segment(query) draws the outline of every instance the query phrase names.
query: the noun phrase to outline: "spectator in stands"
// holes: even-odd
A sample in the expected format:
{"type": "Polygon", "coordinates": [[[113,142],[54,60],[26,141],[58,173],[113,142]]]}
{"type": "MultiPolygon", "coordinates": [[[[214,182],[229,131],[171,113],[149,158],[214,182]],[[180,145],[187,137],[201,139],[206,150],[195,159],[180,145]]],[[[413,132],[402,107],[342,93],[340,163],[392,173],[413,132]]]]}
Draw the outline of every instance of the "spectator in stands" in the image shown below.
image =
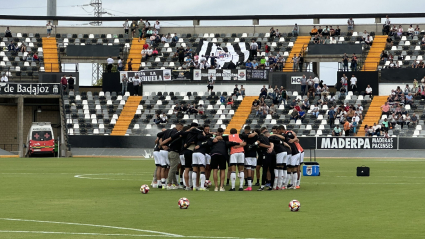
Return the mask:
{"type": "Polygon", "coordinates": [[[343,67],[343,71],[348,71],[348,57],[346,53],[345,52],[342,59],[343,67]]]}
{"type": "Polygon", "coordinates": [[[249,59],[248,59],[246,63],[245,64],[246,69],[252,69],[252,67],[253,69],[252,64],[249,59]]]}
{"type": "Polygon", "coordinates": [[[250,60],[254,60],[255,59],[257,55],[258,45],[255,41],[254,38],[251,42],[250,47],[250,54],[249,58],[250,60]]]}
{"type": "Polygon", "coordinates": [[[167,116],[164,114],[156,114],[156,119],[154,120],[155,124],[166,124],[168,120],[167,116]]]}
{"type": "Polygon", "coordinates": [[[317,31],[316,26],[313,26],[313,28],[310,33],[311,36],[317,36],[318,34],[318,29],[317,31]]]}
{"type": "Polygon", "coordinates": [[[382,64],[383,63],[385,63],[386,62],[388,58],[388,54],[383,50],[380,56],[382,64]]]}
{"type": "Polygon", "coordinates": [[[133,20],[130,26],[131,31],[132,35],[133,39],[134,38],[134,34],[135,34],[137,27],[138,29],[137,21],[135,20],[133,20]]]}
{"type": "Polygon", "coordinates": [[[322,30],[321,26],[319,26],[318,31],[319,38],[320,37],[324,36],[322,35],[323,29],[322,30]]]}
{"type": "Polygon", "coordinates": [[[407,31],[407,33],[410,37],[411,36],[413,35],[415,30],[414,29],[411,23],[407,31]]]}
{"type": "Polygon", "coordinates": [[[165,35],[162,35],[161,39],[161,43],[166,43],[167,41],[167,39],[165,35]]]}
{"type": "Polygon", "coordinates": [[[265,47],[265,56],[268,56],[270,52],[270,47],[266,42],[265,47]]]}
{"type": "Polygon", "coordinates": [[[159,33],[161,26],[159,21],[157,19],[154,24],[154,26],[155,30],[158,32],[157,35],[159,33]]]}
{"type": "Polygon", "coordinates": [[[401,37],[403,33],[403,28],[400,24],[397,31],[398,38],[399,37],[401,37]]]}
{"type": "Polygon", "coordinates": [[[330,34],[330,30],[328,26],[325,26],[325,28],[323,28],[322,33],[323,36],[329,36],[330,34]]]}
{"type": "Polygon", "coordinates": [[[331,128],[334,124],[336,116],[336,113],[334,107],[330,107],[332,108],[328,111],[328,115],[330,126],[331,128]]]}
{"type": "Polygon", "coordinates": [[[172,37],[172,42],[173,42],[177,43],[179,40],[179,36],[178,38],[177,33],[175,33],[173,39],[172,37]]]}
{"type": "Polygon", "coordinates": [[[314,79],[313,78],[314,88],[317,88],[319,85],[320,81],[318,77],[316,75],[314,79]]]}
{"type": "Polygon", "coordinates": [[[329,89],[326,84],[323,84],[323,87],[321,89],[321,96],[323,96],[323,98],[327,98],[327,97],[329,94],[329,89]]]}
{"type": "Polygon", "coordinates": [[[141,39],[144,35],[145,24],[141,18],[138,24],[138,30],[139,38],[138,42],[140,42],[141,39]]]}
{"type": "Polygon", "coordinates": [[[289,107],[292,109],[294,109],[297,105],[297,103],[295,99],[293,100],[291,101],[293,102],[291,102],[289,107]]]}
{"type": "Polygon", "coordinates": [[[285,58],[282,56],[280,56],[277,61],[277,67],[279,71],[282,71],[284,67],[285,63],[285,58]]]}
{"type": "Polygon", "coordinates": [[[268,113],[273,116],[275,113],[276,115],[276,108],[275,104],[272,103],[268,110],[268,113]]]}
{"type": "Polygon", "coordinates": [[[310,108],[310,103],[308,99],[307,98],[305,99],[304,100],[302,104],[302,109],[305,110],[309,110],[310,108]]]}
{"type": "Polygon", "coordinates": [[[177,103],[173,110],[173,113],[176,114],[181,111],[181,107],[180,107],[179,103],[177,103]]]}
{"type": "MultiPolygon", "coordinates": [[[[420,60],[416,67],[417,68],[425,68],[425,64],[424,64],[423,60],[420,60]]],[[[414,62],[416,62],[415,60],[414,62]]]]}
{"type": "Polygon", "coordinates": [[[258,64],[256,60],[253,60],[252,65],[253,69],[258,69],[259,64],[258,64]]]}
{"type": "Polygon", "coordinates": [[[365,41],[366,38],[368,34],[369,35],[365,29],[364,32],[362,34],[362,41],[365,41]]]}
{"type": "Polygon", "coordinates": [[[340,129],[339,125],[336,125],[333,130],[332,132],[332,136],[341,136],[341,127],[340,129]]]}
{"type": "Polygon", "coordinates": [[[293,67],[293,71],[297,71],[298,67],[298,58],[295,53],[293,57],[292,56],[293,67]]]}
{"type": "Polygon", "coordinates": [[[341,85],[345,88],[348,88],[348,79],[344,73],[343,76],[342,76],[340,81],[341,85]]]}
{"type": "Polygon", "coordinates": [[[38,52],[35,52],[32,57],[33,59],[31,60],[36,61],[40,61],[39,57],[38,56],[38,52]]]}
{"type": "Polygon", "coordinates": [[[404,90],[404,95],[409,95],[407,94],[411,92],[411,89],[407,83],[406,86],[404,90]]]}
{"type": "Polygon", "coordinates": [[[147,57],[152,57],[153,53],[152,47],[149,47],[146,51],[147,57]]]}
{"type": "Polygon", "coordinates": [[[320,39],[318,34],[316,34],[315,36],[314,34],[313,43],[316,44],[320,44],[320,39]]]}
{"type": "Polygon", "coordinates": [[[330,40],[329,36],[326,36],[325,40],[324,38],[322,44],[330,44],[331,43],[330,40]]]}
{"type": "Polygon", "coordinates": [[[300,54],[298,56],[297,62],[298,60],[298,64],[299,70],[301,73],[303,69],[304,60],[303,56],[300,54]]]}
{"type": "Polygon", "coordinates": [[[273,95],[274,91],[272,87],[271,86],[270,84],[267,91],[267,98],[273,99],[273,95]]]}
{"type": "Polygon", "coordinates": [[[12,37],[12,34],[9,28],[10,27],[7,27],[5,33],[5,37],[12,37]]]}
{"type": "Polygon", "coordinates": [[[226,99],[224,95],[221,95],[220,98],[220,103],[223,105],[227,104],[226,103],[226,99]]]}
{"type": "Polygon", "coordinates": [[[281,34],[277,28],[273,37],[275,36],[276,37],[280,38],[281,36],[281,34]]]}
{"type": "Polygon", "coordinates": [[[351,125],[349,121],[350,120],[346,120],[344,124],[344,129],[345,135],[346,137],[350,136],[350,131],[351,125]]]}
{"type": "Polygon", "coordinates": [[[122,74],[121,84],[122,86],[122,95],[125,95],[126,90],[127,92],[128,81],[129,81],[126,75],[127,74],[122,74]]]}
{"type": "Polygon", "coordinates": [[[5,73],[2,73],[2,78],[1,76],[0,82],[8,82],[8,78],[5,73]]]}
{"type": "Polygon", "coordinates": [[[400,61],[397,61],[396,64],[395,68],[400,68],[400,61]]]}
{"type": "Polygon", "coordinates": [[[74,93],[74,88],[75,82],[74,77],[73,79],[72,75],[69,75],[68,82],[68,87],[69,91],[73,91],[74,93]]]}
{"type": "Polygon", "coordinates": [[[335,30],[331,25],[329,28],[330,36],[333,36],[331,37],[335,36],[335,30]]]}
{"type": "Polygon", "coordinates": [[[124,69],[123,64],[123,60],[119,57],[117,57],[118,61],[117,65],[118,63],[118,71],[123,71],[124,69]]]}
{"type": "Polygon", "coordinates": [[[386,45],[388,46],[392,46],[393,45],[393,41],[391,37],[389,35],[386,40],[386,45]]]}
{"type": "Polygon", "coordinates": [[[337,28],[335,30],[335,36],[340,36],[341,34],[341,30],[338,25],[337,28]]]}
{"type": "Polygon", "coordinates": [[[418,121],[418,119],[415,113],[413,113],[413,114],[410,118],[410,124],[411,122],[414,127],[417,125],[418,121]]]}
{"type": "Polygon", "coordinates": [[[128,19],[124,22],[123,26],[124,30],[124,33],[128,35],[129,27],[128,19]]]}
{"type": "Polygon", "coordinates": [[[354,24],[355,26],[354,21],[351,17],[350,19],[348,19],[347,23],[348,27],[347,31],[352,33],[354,29],[354,24]]]}
{"type": "Polygon", "coordinates": [[[292,120],[296,120],[295,121],[299,118],[299,114],[297,110],[296,109],[292,109],[294,110],[292,111],[290,119],[292,120]]]}
{"type": "Polygon", "coordinates": [[[294,36],[298,36],[299,34],[299,28],[296,22],[292,30],[292,35],[294,36]]]}
{"type": "Polygon", "coordinates": [[[307,94],[307,95],[309,98],[314,97],[315,97],[315,88],[313,87],[309,87],[307,94]]]}
{"type": "Polygon", "coordinates": [[[419,25],[416,25],[415,29],[414,30],[414,35],[416,35],[416,36],[420,34],[420,30],[419,25]]]}
{"type": "Polygon", "coordinates": [[[197,107],[197,111],[199,115],[203,115],[205,111],[205,110],[202,104],[201,104],[197,107]]]}
{"type": "Polygon", "coordinates": [[[170,34],[168,33],[166,36],[166,42],[168,43],[172,43],[172,38],[170,34]]]}
{"type": "Polygon", "coordinates": [[[48,21],[47,25],[46,23],[47,33],[47,38],[50,38],[51,33],[53,26],[51,22],[52,21],[48,21]]]}
{"type": "Polygon", "coordinates": [[[390,61],[390,65],[389,63],[388,68],[396,68],[396,66],[392,59],[390,61]]]}
{"type": "Polygon", "coordinates": [[[260,91],[260,97],[267,97],[267,89],[265,85],[263,85],[263,87],[260,91]]]}
{"type": "Polygon", "coordinates": [[[146,33],[146,37],[150,39],[152,45],[155,41],[156,37],[156,35],[152,34],[154,33],[150,31],[152,30],[147,30],[146,33]]]}
{"type": "Polygon", "coordinates": [[[274,37],[275,33],[275,31],[273,27],[271,27],[269,31],[270,33],[270,37],[274,37]]]}
{"type": "Polygon", "coordinates": [[[365,95],[373,96],[372,95],[372,88],[370,86],[369,84],[365,90],[365,95]]]}
{"type": "Polygon", "coordinates": [[[355,87],[357,90],[357,79],[354,74],[353,74],[351,78],[350,79],[350,84],[351,90],[355,91],[354,90],[355,87]]]}
{"type": "Polygon", "coordinates": [[[381,106],[381,110],[383,115],[385,114],[388,117],[390,113],[390,106],[388,102],[385,103],[385,104],[381,106]]]}
{"type": "Polygon", "coordinates": [[[232,96],[239,96],[240,94],[240,92],[237,84],[235,84],[235,88],[233,90],[232,96]]]}
{"type": "Polygon", "coordinates": [[[390,30],[388,35],[391,36],[396,36],[397,34],[397,29],[396,25],[393,25],[393,26],[390,30]]]}
{"type": "Polygon", "coordinates": [[[27,51],[27,48],[24,42],[22,42],[21,46],[18,48],[20,53],[21,51],[23,53],[27,51]]]}
{"type": "Polygon", "coordinates": [[[365,39],[366,40],[364,40],[367,45],[371,46],[373,41],[373,37],[368,34],[365,39]]]}
{"type": "Polygon", "coordinates": [[[356,55],[355,54],[354,52],[351,58],[351,67],[352,71],[356,71],[357,69],[357,60],[358,60],[356,55]]]}
{"type": "Polygon", "coordinates": [[[110,73],[112,69],[114,61],[111,56],[108,57],[106,61],[107,61],[107,72],[110,73]]]}
{"type": "Polygon", "coordinates": [[[133,88],[134,94],[132,95],[137,96],[138,96],[139,90],[139,86],[141,83],[141,81],[139,77],[139,74],[136,74],[133,78],[132,80],[133,84],[133,88]]]}
{"type": "Polygon", "coordinates": [[[63,75],[62,79],[61,77],[61,85],[64,92],[66,91],[68,82],[66,78],[66,75],[63,75]]]}
{"type": "Polygon", "coordinates": [[[8,46],[8,51],[12,51],[16,53],[17,51],[18,53],[18,50],[16,46],[12,40],[8,46]]]}
{"type": "Polygon", "coordinates": [[[411,93],[409,92],[407,96],[406,97],[406,102],[404,103],[411,105],[413,104],[413,97],[411,93]]]}

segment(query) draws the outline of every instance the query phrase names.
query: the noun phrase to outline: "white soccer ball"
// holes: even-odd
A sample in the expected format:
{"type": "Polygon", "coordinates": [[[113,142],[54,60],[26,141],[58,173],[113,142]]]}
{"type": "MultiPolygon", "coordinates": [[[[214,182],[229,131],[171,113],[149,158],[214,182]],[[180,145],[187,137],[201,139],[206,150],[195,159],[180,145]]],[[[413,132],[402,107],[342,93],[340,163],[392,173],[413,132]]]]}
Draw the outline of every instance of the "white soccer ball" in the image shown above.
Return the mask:
{"type": "Polygon", "coordinates": [[[148,185],[142,185],[140,188],[140,192],[143,194],[147,194],[148,193],[150,189],[148,185]]]}
{"type": "Polygon", "coordinates": [[[291,200],[289,203],[289,207],[290,211],[295,212],[300,210],[300,202],[297,200],[291,200]]]}
{"type": "Polygon", "coordinates": [[[206,187],[204,188],[209,188],[212,184],[213,183],[209,180],[206,180],[204,186],[206,187]]]}
{"type": "Polygon", "coordinates": [[[190,204],[189,200],[186,198],[180,198],[178,202],[178,205],[180,209],[188,209],[188,208],[190,204]]]}

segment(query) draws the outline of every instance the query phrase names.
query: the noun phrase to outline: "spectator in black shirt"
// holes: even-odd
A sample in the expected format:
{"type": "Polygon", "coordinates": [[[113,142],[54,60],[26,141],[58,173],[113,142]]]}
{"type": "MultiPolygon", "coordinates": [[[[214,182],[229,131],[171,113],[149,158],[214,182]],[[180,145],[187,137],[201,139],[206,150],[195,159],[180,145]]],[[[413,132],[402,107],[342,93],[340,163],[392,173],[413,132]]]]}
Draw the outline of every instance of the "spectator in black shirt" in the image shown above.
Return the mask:
{"type": "Polygon", "coordinates": [[[300,54],[299,54],[298,59],[299,69],[301,73],[303,69],[304,60],[303,56],[300,54]]]}
{"type": "Polygon", "coordinates": [[[343,71],[348,71],[348,57],[345,52],[344,55],[342,59],[343,65],[343,71]]]}
{"type": "Polygon", "coordinates": [[[317,33],[313,39],[314,44],[320,44],[320,40],[318,35],[317,33]]]}
{"type": "Polygon", "coordinates": [[[338,25],[337,28],[335,30],[335,36],[340,36],[341,30],[338,25]]]}
{"type": "Polygon", "coordinates": [[[68,88],[71,92],[71,90],[74,91],[74,87],[75,81],[73,77],[72,76],[71,74],[68,80],[68,88]]]}
{"type": "Polygon", "coordinates": [[[239,96],[240,94],[239,89],[237,84],[235,84],[235,88],[234,88],[232,96],[235,95],[235,96],[239,96]]]}
{"type": "Polygon", "coordinates": [[[11,32],[9,29],[9,28],[8,26],[5,32],[5,37],[12,37],[12,33],[11,32]]]}

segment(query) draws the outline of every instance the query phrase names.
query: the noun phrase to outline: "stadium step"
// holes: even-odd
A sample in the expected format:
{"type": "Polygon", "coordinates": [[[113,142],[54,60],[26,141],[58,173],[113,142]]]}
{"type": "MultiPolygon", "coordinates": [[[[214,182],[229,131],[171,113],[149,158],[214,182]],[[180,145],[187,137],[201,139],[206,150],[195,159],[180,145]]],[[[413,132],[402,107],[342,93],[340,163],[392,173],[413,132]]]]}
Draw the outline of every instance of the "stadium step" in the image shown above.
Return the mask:
{"type": "MultiPolygon", "coordinates": [[[[143,39],[139,42],[137,41],[140,39],[136,38],[133,38],[129,53],[128,57],[127,58],[127,63],[132,57],[132,70],[137,72],[141,64],[142,57],[141,52],[143,50],[143,46],[147,40],[143,39]]],[[[126,63],[125,68],[126,71],[128,67],[128,66],[126,63]]]]}
{"type": "Polygon", "coordinates": [[[60,71],[57,46],[56,38],[52,37],[48,38],[43,36],[42,41],[43,52],[44,62],[45,72],[60,72],[60,71]]]}
{"type": "Polygon", "coordinates": [[[298,57],[298,54],[302,53],[303,47],[307,47],[310,41],[311,37],[309,36],[298,36],[295,42],[294,41],[294,45],[291,50],[288,57],[284,69],[283,67],[283,72],[292,72],[293,70],[293,64],[291,59],[295,53],[298,57]]]}
{"type": "Polygon", "coordinates": [[[380,62],[380,56],[381,52],[385,49],[387,36],[380,36],[376,35],[372,45],[370,49],[366,58],[365,62],[362,67],[362,71],[376,71],[378,66],[380,62]]]}
{"type": "Polygon", "coordinates": [[[252,106],[252,102],[259,97],[256,96],[245,96],[226,128],[225,133],[225,134],[229,134],[230,133],[230,129],[234,128],[238,130],[238,133],[241,128],[242,128],[251,112],[252,106]]]}
{"type": "Polygon", "coordinates": [[[381,112],[381,106],[385,104],[386,101],[387,103],[387,96],[374,96],[367,112],[363,120],[361,125],[359,127],[357,134],[357,136],[363,137],[365,134],[364,127],[365,125],[372,126],[373,126],[374,123],[378,123],[381,118],[382,113],[381,112]]]}
{"type": "Polygon", "coordinates": [[[111,135],[121,136],[125,135],[130,124],[132,120],[133,119],[139,104],[142,99],[142,96],[129,96],[129,97],[113,129],[111,135]]]}

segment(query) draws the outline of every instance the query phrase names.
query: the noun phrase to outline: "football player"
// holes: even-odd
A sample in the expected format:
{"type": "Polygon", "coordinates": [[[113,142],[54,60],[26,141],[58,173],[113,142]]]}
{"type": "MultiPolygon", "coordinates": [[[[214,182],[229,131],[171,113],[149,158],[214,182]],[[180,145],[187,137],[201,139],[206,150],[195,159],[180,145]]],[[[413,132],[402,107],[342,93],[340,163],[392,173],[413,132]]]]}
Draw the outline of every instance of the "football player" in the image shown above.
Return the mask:
{"type": "Polygon", "coordinates": [[[290,156],[288,163],[287,161],[288,172],[287,179],[285,185],[289,182],[289,179],[292,183],[292,186],[287,188],[290,189],[296,189],[296,184],[298,176],[297,172],[300,159],[300,154],[295,144],[295,143],[298,139],[296,135],[293,131],[288,131],[283,125],[281,133],[282,131],[284,138],[285,136],[285,141],[291,148],[291,158],[290,156]]]}
{"type": "MultiPolygon", "coordinates": [[[[238,167],[239,176],[240,182],[239,187],[239,191],[243,191],[244,179],[244,147],[239,145],[237,145],[230,148],[230,164],[229,164],[231,172],[231,187],[230,191],[235,191],[236,171],[236,164],[238,167]]],[[[236,129],[232,128],[230,131],[229,140],[229,142],[233,142],[240,143],[244,142],[240,138],[238,133],[236,129]]]]}
{"type": "MultiPolygon", "coordinates": [[[[273,151],[274,145],[269,140],[270,133],[268,131],[266,127],[262,127],[260,130],[261,133],[257,142],[256,142],[259,147],[261,148],[263,157],[263,170],[261,187],[256,191],[263,191],[265,188],[266,183],[267,179],[267,175],[270,169],[268,168],[272,165],[273,157],[273,151]]],[[[273,188],[271,185],[268,190],[272,190],[273,188]]]]}
{"type": "Polygon", "coordinates": [[[256,169],[257,163],[257,147],[255,143],[258,139],[258,134],[255,132],[251,132],[251,130],[250,126],[245,126],[244,131],[243,133],[239,135],[240,139],[241,139],[247,144],[244,148],[245,165],[245,169],[247,173],[247,181],[248,187],[244,190],[247,191],[252,191],[252,182],[254,174],[254,170],[256,169]]]}

